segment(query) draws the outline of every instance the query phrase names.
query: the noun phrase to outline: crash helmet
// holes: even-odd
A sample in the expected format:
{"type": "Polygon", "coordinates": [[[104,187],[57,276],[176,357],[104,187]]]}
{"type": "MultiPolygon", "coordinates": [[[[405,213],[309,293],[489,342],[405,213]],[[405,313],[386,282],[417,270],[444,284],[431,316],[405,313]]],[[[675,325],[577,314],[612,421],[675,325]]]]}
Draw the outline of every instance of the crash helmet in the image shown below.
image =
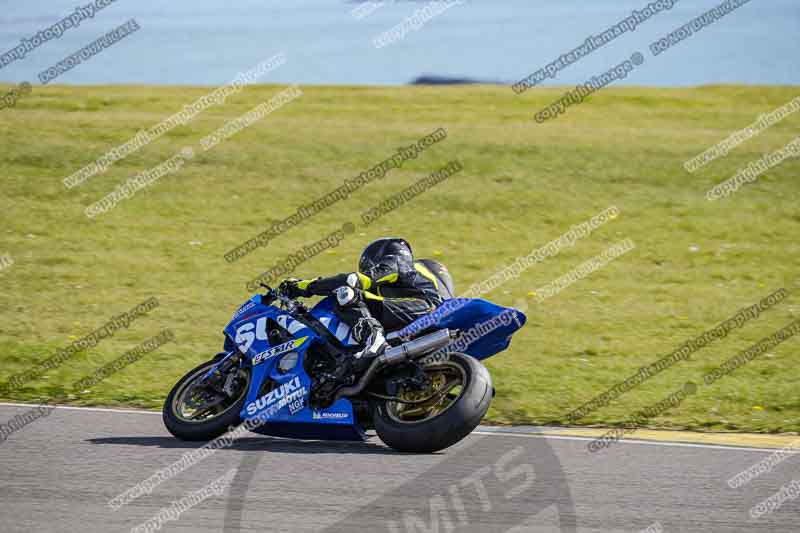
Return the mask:
{"type": "Polygon", "coordinates": [[[409,244],[405,239],[393,237],[380,238],[368,244],[362,253],[359,262],[359,271],[369,276],[381,264],[396,265],[397,271],[401,273],[414,270],[413,263],[413,256],[411,248],[409,244]]]}

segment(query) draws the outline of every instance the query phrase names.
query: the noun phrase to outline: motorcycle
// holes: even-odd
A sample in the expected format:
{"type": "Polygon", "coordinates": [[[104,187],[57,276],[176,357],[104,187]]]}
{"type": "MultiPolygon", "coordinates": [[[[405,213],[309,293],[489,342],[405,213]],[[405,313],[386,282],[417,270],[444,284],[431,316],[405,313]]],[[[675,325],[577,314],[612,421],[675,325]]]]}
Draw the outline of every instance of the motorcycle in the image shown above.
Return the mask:
{"type": "Polygon", "coordinates": [[[264,435],[302,439],[366,441],[366,431],[373,429],[385,444],[402,452],[430,453],[450,447],[470,434],[485,416],[495,392],[490,374],[480,361],[508,348],[512,334],[522,327],[527,319],[522,312],[480,299],[454,298],[400,330],[387,333],[388,348],[360,373],[352,371],[353,354],[359,350],[349,326],[336,317],[334,297],[325,297],[311,308],[264,284],[267,293],[254,295],[236,311],[224,331],[224,351],[190,371],[174,385],[163,406],[163,420],[170,433],[181,440],[211,440],[242,424],[249,430],[264,435]]]}

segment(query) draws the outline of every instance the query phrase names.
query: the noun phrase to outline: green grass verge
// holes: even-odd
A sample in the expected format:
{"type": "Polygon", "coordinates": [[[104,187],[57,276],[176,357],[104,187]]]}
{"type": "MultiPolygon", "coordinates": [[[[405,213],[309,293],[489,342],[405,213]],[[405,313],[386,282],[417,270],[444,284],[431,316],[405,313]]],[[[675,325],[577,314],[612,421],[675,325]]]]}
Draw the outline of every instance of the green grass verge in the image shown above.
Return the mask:
{"type": "MultiPolygon", "coordinates": [[[[461,291],[610,206],[617,206],[622,214],[581,241],[486,295],[505,306],[529,301],[528,322],[507,351],[487,361],[498,391],[487,421],[499,423],[563,423],[568,412],[698,334],[783,286],[791,295],[773,309],[580,421],[586,424],[620,424],[634,412],[657,401],[800,315],[799,161],[789,159],[727,199],[708,203],[704,192],[764,154],[782,148],[800,132],[800,116],[792,116],[691,176],[682,167],[683,162],[798,95],[798,88],[719,86],[685,89],[616,88],[605,90],[550,123],[535,124],[532,114],[559,97],[561,88],[536,89],[519,96],[501,87],[310,87],[302,97],[205,153],[95,220],[86,219],[82,211],[128,178],[161,162],[274,95],[282,86],[252,86],[70,191],[61,180],[209,91],[208,87],[37,87],[14,108],[0,111],[1,253],[9,253],[15,263],[0,272],[0,383],[149,297],[156,296],[162,305],[114,336],[3,399],[32,401],[63,395],[78,404],[157,407],[179,376],[220,349],[222,328],[247,294],[245,283],[289,253],[320,238],[449,161],[459,159],[465,170],[369,226],[361,225],[338,246],[301,265],[295,275],[312,276],[352,270],[366,241],[394,233],[410,240],[419,256],[435,257],[449,266],[461,291]],[[222,255],[298,208],[441,126],[449,136],[417,158],[231,265],[222,255]],[[87,391],[70,390],[70,384],[163,329],[172,328],[177,339],[87,391]],[[627,237],[637,248],[539,305],[528,294],[627,237]]],[[[798,339],[790,340],[651,421],[656,427],[773,432],[800,431],[797,359],[798,339]]]]}

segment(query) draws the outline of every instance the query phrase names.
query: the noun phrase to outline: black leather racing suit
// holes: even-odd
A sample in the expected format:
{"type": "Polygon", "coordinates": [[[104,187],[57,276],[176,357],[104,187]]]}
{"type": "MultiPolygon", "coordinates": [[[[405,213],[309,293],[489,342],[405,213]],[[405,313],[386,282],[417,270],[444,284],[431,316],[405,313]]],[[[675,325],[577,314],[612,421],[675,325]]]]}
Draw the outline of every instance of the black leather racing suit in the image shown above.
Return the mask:
{"type": "Polygon", "coordinates": [[[344,273],[325,278],[319,278],[307,284],[306,289],[308,293],[316,295],[328,295],[342,287],[351,287],[360,296],[351,304],[338,306],[338,315],[353,328],[361,319],[373,317],[388,331],[397,330],[409,324],[418,318],[432,311],[446,299],[453,296],[441,277],[440,270],[444,268],[434,261],[425,260],[413,261],[410,266],[405,268],[396,261],[389,260],[380,264],[368,274],[360,272],[344,273]]]}

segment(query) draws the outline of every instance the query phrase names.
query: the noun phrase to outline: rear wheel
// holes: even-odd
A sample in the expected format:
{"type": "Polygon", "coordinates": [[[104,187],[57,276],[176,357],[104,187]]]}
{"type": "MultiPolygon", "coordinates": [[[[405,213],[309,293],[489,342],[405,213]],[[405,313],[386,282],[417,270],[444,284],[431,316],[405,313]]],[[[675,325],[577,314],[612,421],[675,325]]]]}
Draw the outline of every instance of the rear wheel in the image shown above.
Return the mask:
{"type": "Polygon", "coordinates": [[[224,434],[230,426],[237,426],[241,421],[240,412],[245,401],[250,381],[250,369],[233,368],[228,375],[220,377],[219,386],[213,386],[202,379],[218,361],[213,360],[204,363],[187,373],[173,388],[166,399],[163,409],[164,424],[171,434],[182,440],[210,440],[224,434]]]}
{"type": "Polygon", "coordinates": [[[460,441],[475,429],[488,410],[492,397],[492,381],[487,369],[475,359],[465,354],[449,353],[447,357],[424,367],[424,371],[431,381],[431,389],[426,391],[402,391],[397,397],[400,401],[381,399],[373,403],[373,416],[376,432],[383,442],[395,449],[408,452],[429,453],[446,448],[460,441]]]}

